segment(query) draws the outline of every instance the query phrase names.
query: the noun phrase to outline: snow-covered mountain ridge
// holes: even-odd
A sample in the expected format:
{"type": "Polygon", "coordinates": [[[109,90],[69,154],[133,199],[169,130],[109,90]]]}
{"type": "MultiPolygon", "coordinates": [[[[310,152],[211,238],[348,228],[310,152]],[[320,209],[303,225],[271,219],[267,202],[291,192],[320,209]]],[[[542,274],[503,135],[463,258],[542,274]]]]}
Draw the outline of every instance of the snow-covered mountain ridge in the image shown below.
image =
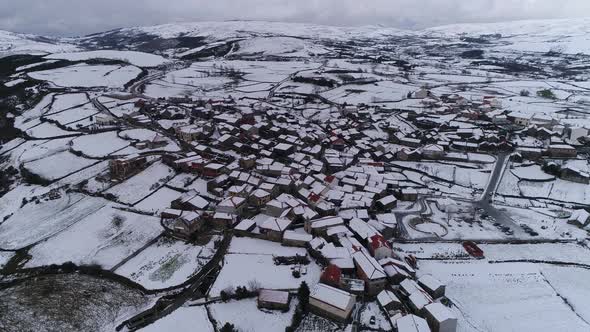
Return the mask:
{"type": "Polygon", "coordinates": [[[183,49],[188,50],[204,46],[210,43],[259,38],[279,37],[302,40],[331,40],[341,42],[360,40],[383,40],[408,37],[423,37],[453,40],[463,40],[467,37],[494,36],[494,38],[486,40],[482,48],[499,47],[521,51],[544,52],[555,50],[565,53],[590,53],[590,18],[578,19],[518,21],[483,24],[460,24],[448,25],[416,31],[377,26],[342,27],[297,23],[254,21],[203,22],[193,23],[176,23],[152,26],[123,28],[75,38],[54,38],[0,31],[0,55],[17,54],[70,52],[79,49],[93,50],[98,49],[136,49],[152,52],[163,51],[169,49],[183,49]]]}

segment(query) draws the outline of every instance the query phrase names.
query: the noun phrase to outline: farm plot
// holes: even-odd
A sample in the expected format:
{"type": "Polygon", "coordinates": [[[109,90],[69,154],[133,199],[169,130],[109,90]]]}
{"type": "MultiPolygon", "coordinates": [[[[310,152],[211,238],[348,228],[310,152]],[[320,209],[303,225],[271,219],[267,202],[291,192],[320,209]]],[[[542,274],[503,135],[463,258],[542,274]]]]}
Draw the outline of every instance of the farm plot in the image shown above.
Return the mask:
{"type": "Polygon", "coordinates": [[[427,174],[433,177],[456,183],[458,185],[471,188],[482,189],[484,188],[490,175],[477,169],[465,168],[454,165],[426,162],[400,162],[398,161],[393,164],[408,168],[411,168],[427,174]]]}
{"type": "Polygon", "coordinates": [[[318,282],[321,272],[321,268],[312,261],[309,265],[305,266],[307,273],[298,279],[292,276],[291,266],[287,265],[275,265],[273,256],[285,256],[306,255],[306,249],[297,248],[283,247],[278,243],[262,240],[243,238],[234,238],[228,252],[230,253],[225,256],[225,264],[210,292],[210,296],[218,296],[222,290],[229,288],[240,286],[247,286],[252,283],[258,284],[261,287],[271,289],[297,289],[302,281],[306,281],[311,288],[318,282]]]}
{"type": "Polygon", "coordinates": [[[47,112],[53,100],[54,94],[50,93],[43,97],[41,101],[32,108],[22,113],[20,116],[16,117],[14,127],[22,130],[29,129],[32,125],[32,120],[40,118],[43,114],[47,112]]]}
{"type": "Polygon", "coordinates": [[[119,118],[138,110],[133,103],[138,99],[134,99],[127,101],[123,102],[119,100],[102,96],[98,98],[98,101],[104,105],[108,108],[110,113],[119,118]]]}
{"type": "Polygon", "coordinates": [[[239,42],[239,51],[232,53],[238,55],[270,55],[286,57],[306,57],[328,53],[328,51],[320,46],[310,41],[291,37],[263,37],[244,40],[239,42]]]}
{"type": "Polygon", "coordinates": [[[394,251],[407,255],[413,255],[419,259],[445,258],[449,258],[449,259],[461,257],[463,258],[468,256],[468,254],[460,243],[395,243],[393,247],[394,251]]]}
{"type": "Polygon", "coordinates": [[[408,92],[412,91],[414,87],[386,81],[373,84],[347,84],[334,89],[331,89],[322,93],[323,96],[333,101],[344,102],[355,105],[361,103],[369,104],[374,103],[379,103],[404,99],[408,92]]]}
{"type": "Polygon", "coordinates": [[[135,205],[135,208],[146,211],[157,213],[165,209],[170,207],[170,203],[174,200],[181,196],[181,193],[172,189],[166,187],[162,187],[151,195],[135,205]]]}
{"type": "Polygon", "coordinates": [[[590,284],[586,281],[590,280],[590,270],[579,268],[569,268],[547,265],[542,265],[541,271],[543,275],[559,295],[564,298],[577,314],[581,316],[586,322],[590,322],[590,309],[587,305],[587,300],[590,295],[590,284]]]}
{"type": "Polygon", "coordinates": [[[455,305],[453,309],[459,319],[458,331],[533,331],[542,330],[587,331],[589,327],[558,295],[554,289],[547,281],[540,270],[538,265],[526,263],[515,263],[489,264],[485,262],[464,261],[460,262],[436,261],[422,261],[420,271],[421,275],[430,274],[446,284],[446,293],[455,305]]]}
{"type": "Polygon", "coordinates": [[[99,50],[97,51],[75,52],[51,54],[45,57],[48,59],[60,59],[72,61],[83,61],[93,59],[110,59],[123,61],[139,67],[155,67],[166,63],[168,61],[161,56],[142,52],[132,51],[104,50],[99,50]]]}
{"type": "Polygon", "coordinates": [[[555,177],[546,173],[542,171],[540,165],[529,165],[531,166],[516,167],[510,170],[513,175],[522,180],[539,181],[550,181],[555,179],[555,177]]]}
{"type": "Polygon", "coordinates": [[[49,139],[58,137],[75,135],[80,133],[73,131],[68,131],[61,129],[57,126],[53,124],[46,122],[41,123],[36,120],[37,124],[31,127],[25,131],[27,135],[32,138],[39,139],[49,139]]]}
{"type": "Polygon", "coordinates": [[[545,182],[522,181],[519,183],[519,187],[524,197],[533,198],[544,198],[569,203],[590,204],[590,186],[580,183],[576,183],[557,179],[553,181],[545,182]]]}
{"type": "Polygon", "coordinates": [[[481,244],[480,247],[485,253],[486,258],[490,260],[496,260],[500,261],[507,260],[528,260],[551,261],[585,264],[590,265],[590,250],[586,247],[573,243],[541,243],[537,244],[481,244]]]}
{"type": "Polygon", "coordinates": [[[149,247],[117,269],[115,272],[136,282],[148,289],[162,289],[179,285],[187,281],[190,277],[199,272],[202,266],[208,262],[214,254],[214,243],[219,237],[212,237],[206,245],[200,246],[185,243],[169,238],[163,237],[149,247]]]}
{"type": "Polygon", "coordinates": [[[54,200],[41,200],[38,204],[34,202],[30,202],[14,212],[10,218],[0,225],[0,248],[5,249],[17,249],[22,248],[48,238],[66,229],[78,221],[96,212],[106,205],[107,201],[101,198],[89,197],[76,193],[69,193],[61,192],[61,197],[54,200]]]}
{"type": "Polygon", "coordinates": [[[42,194],[47,192],[49,190],[45,187],[32,185],[20,184],[10,190],[4,196],[0,197],[0,224],[5,220],[11,215],[21,208],[21,205],[24,199],[28,199],[33,196],[42,194]]]}
{"type": "Polygon", "coordinates": [[[49,115],[57,113],[66,110],[77,107],[82,106],[85,104],[89,103],[88,96],[84,93],[74,93],[70,94],[65,94],[55,95],[54,99],[50,109],[44,115],[49,115]]]}
{"type": "Polygon", "coordinates": [[[24,168],[31,172],[40,176],[44,179],[51,180],[56,180],[94,164],[98,161],[79,157],[68,151],[63,151],[44,158],[29,162],[24,164],[24,168]]]}
{"type": "Polygon", "coordinates": [[[68,151],[69,143],[73,138],[64,138],[62,139],[56,139],[44,141],[28,141],[26,147],[18,157],[18,163],[25,163],[30,162],[50,156],[60,152],[68,151]]]}
{"type": "Polygon", "coordinates": [[[125,84],[135,78],[141,73],[140,69],[134,66],[102,65],[95,65],[79,64],[61,68],[27,73],[31,78],[39,80],[52,82],[54,85],[62,87],[98,87],[121,88],[125,84]]]}
{"type": "Polygon", "coordinates": [[[43,266],[53,264],[60,264],[69,261],[79,265],[99,264],[105,269],[109,269],[159,235],[162,230],[157,218],[117,210],[110,206],[106,206],[101,209],[77,222],[66,230],[32,248],[29,253],[33,257],[25,266],[30,267],[43,266]]]}
{"type": "Polygon", "coordinates": [[[501,179],[497,189],[497,193],[501,195],[520,196],[521,192],[520,193],[519,183],[520,179],[514,175],[511,171],[506,171],[501,179]]]}
{"type": "Polygon", "coordinates": [[[52,114],[44,117],[46,119],[50,120],[55,121],[69,129],[75,129],[83,126],[83,122],[92,123],[89,119],[100,112],[92,105],[89,104],[52,114]]]}
{"type": "Polygon", "coordinates": [[[86,184],[95,177],[99,175],[108,171],[108,161],[101,161],[91,166],[81,170],[57,181],[52,184],[52,186],[57,188],[64,185],[68,184],[73,185],[86,184]]]}
{"type": "Polygon", "coordinates": [[[286,327],[290,325],[292,314],[295,307],[296,300],[291,301],[290,309],[288,312],[274,311],[262,311],[257,308],[256,299],[248,299],[239,301],[232,301],[224,303],[216,303],[209,306],[213,318],[222,326],[227,322],[231,323],[237,327],[242,331],[246,332],[267,331],[284,331],[286,327]]]}
{"type": "Polygon", "coordinates": [[[102,158],[121,150],[130,145],[130,142],[122,139],[118,137],[116,132],[106,132],[90,135],[86,135],[75,138],[72,142],[72,150],[80,152],[84,155],[95,158],[102,158]],[[96,143],[100,141],[100,145],[96,143]]]}
{"type": "Polygon", "coordinates": [[[119,201],[128,204],[134,204],[139,201],[164,184],[175,175],[174,171],[169,167],[160,162],[156,162],[138,174],[113,187],[106,191],[107,193],[115,195],[119,201]]]}

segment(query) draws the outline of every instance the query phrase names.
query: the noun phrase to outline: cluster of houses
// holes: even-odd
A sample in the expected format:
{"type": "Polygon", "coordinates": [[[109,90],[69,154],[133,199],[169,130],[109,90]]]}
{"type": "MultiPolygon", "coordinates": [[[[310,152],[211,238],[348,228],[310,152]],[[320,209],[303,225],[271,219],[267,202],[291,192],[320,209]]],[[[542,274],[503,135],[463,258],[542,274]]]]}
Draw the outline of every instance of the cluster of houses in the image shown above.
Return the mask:
{"type": "MultiPolygon", "coordinates": [[[[168,100],[163,108],[156,103],[137,102],[141,111],[161,114],[156,120],[169,136],[173,136],[182,144],[184,153],[162,153],[162,161],[182,173],[191,173],[206,181],[206,190],[175,188],[183,192],[161,214],[162,225],[173,236],[188,239],[211,227],[230,229],[237,235],[258,238],[307,249],[311,257],[325,267],[320,282],[310,293],[310,307],[315,313],[340,321],[349,321],[359,296],[375,298],[397,331],[456,331],[457,319],[445,304],[444,285],[430,276],[417,277],[411,257],[400,256],[393,251],[391,243],[400,232],[394,211],[399,201],[417,201],[421,189],[390,170],[392,161],[436,160],[469,161],[471,152],[511,151],[515,149],[514,158],[575,158],[578,150],[572,144],[589,133],[573,128],[557,128],[554,118],[528,117],[502,110],[502,102],[491,96],[473,102],[457,95],[436,96],[425,88],[411,95],[421,100],[422,110],[386,110],[361,106],[332,107],[322,122],[308,120],[298,114],[264,104],[238,105],[233,100],[199,103],[187,100],[168,100]],[[161,116],[163,111],[180,115],[161,116]]],[[[146,166],[146,158],[140,154],[110,161],[111,175],[122,180],[146,166]]],[[[288,309],[289,293],[263,289],[257,303],[262,309],[288,309]]],[[[136,148],[153,150],[163,147],[168,141],[163,135],[150,140],[135,143],[136,148]]]]}
{"type": "MultiPolygon", "coordinates": [[[[410,147],[400,151],[395,155],[387,155],[386,158],[404,160],[437,159],[453,159],[457,151],[473,152],[514,151],[511,156],[514,161],[521,162],[528,160],[541,164],[548,160],[569,160],[578,158],[579,151],[587,152],[587,146],[590,141],[590,129],[575,125],[573,121],[562,121],[565,116],[550,114],[514,112],[503,109],[501,101],[491,96],[476,101],[468,100],[457,95],[446,95],[438,97],[426,89],[421,89],[413,94],[413,98],[421,99],[425,109],[420,113],[405,112],[404,117],[422,130],[418,132],[395,132],[393,139],[400,144],[410,147]]],[[[572,166],[564,166],[558,176],[563,180],[581,183],[590,183],[590,176],[587,170],[572,166]]]]}

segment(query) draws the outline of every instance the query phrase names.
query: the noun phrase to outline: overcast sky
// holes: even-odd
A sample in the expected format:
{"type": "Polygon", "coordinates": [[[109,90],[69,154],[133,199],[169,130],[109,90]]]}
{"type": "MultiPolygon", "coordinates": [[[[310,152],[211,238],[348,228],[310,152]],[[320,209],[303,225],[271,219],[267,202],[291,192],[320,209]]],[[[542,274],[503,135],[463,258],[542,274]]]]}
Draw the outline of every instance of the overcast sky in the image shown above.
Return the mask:
{"type": "Polygon", "coordinates": [[[51,35],[64,35],[69,36],[82,35],[121,27],[189,21],[246,20],[264,20],[314,23],[345,26],[375,24],[414,29],[445,24],[469,22],[490,22],[520,19],[558,18],[590,16],[590,0],[212,0],[208,1],[200,0],[0,0],[0,29],[21,32],[51,35]]]}

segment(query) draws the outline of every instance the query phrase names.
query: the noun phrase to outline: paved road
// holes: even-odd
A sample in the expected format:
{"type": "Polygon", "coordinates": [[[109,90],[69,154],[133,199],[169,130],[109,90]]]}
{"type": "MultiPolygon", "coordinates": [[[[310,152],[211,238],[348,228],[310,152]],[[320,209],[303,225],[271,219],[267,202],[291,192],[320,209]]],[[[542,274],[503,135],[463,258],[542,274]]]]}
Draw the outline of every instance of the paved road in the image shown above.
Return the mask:
{"type": "Polygon", "coordinates": [[[504,169],[505,168],[508,156],[508,153],[503,152],[497,155],[497,160],[494,168],[491,174],[489,179],[488,184],[481,196],[479,201],[481,202],[483,201],[487,202],[494,195],[500,181],[502,177],[504,169]]]}
{"type": "Polygon", "coordinates": [[[498,154],[495,166],[490,175],[488,184],[479,200],[474,202],[474,206],[481,209],[503,227],[509,227],[514,233],[511,237],[519,238],[528,237],[528,234],[518,225],[512,220],[508,214],[498,209],[491,203],[496,193],[497,188],[502,178],[508,163],[508,153],[503,152],[498,154]]]}
{"type": "MultiPolygon", "coordinates": [[[[497,159],[494,168],[491,173],[487,185],[479,199],[474,201],[463,199],[456,199],[465,202],[473,203],[474,208],[483,210],[483,212],[494,219],[493,223],[498,222],[503,227],[507,227],[515,233],[508,239],[517,238],[526,238],[530,236],[518,225],[513,221],[507,213],[500,210],[490,203],[503,176],[508,160],[509,153],[503,152],[497,155],[497,159]]],[[[421,215],[429,212],[427,205],[427,201],[430,196],[420,196],[417,204],[421,205],[420,211],[396,211],[395,214],[397,218],[399,231],[402,239],[408,239],[408,231],[402,221],[405,216],[412,215],[421,215]]]]}
{"type": "Polygon", "coordinates": [[[420,210],[416,210],[412,209],[409,211],[395,211],[394,213],[396,217],[398,230],[400,236],[399,237],[403,239],[409,239],[409,234],[407,230],[406,226],[403,222],[404,218],[410,215],[414,215],[419,216],[427,212],[428,211],[427,204],[425,201],[426,199],[422,197],[419,197],[416,203],[420,205],[420,210]]]}

